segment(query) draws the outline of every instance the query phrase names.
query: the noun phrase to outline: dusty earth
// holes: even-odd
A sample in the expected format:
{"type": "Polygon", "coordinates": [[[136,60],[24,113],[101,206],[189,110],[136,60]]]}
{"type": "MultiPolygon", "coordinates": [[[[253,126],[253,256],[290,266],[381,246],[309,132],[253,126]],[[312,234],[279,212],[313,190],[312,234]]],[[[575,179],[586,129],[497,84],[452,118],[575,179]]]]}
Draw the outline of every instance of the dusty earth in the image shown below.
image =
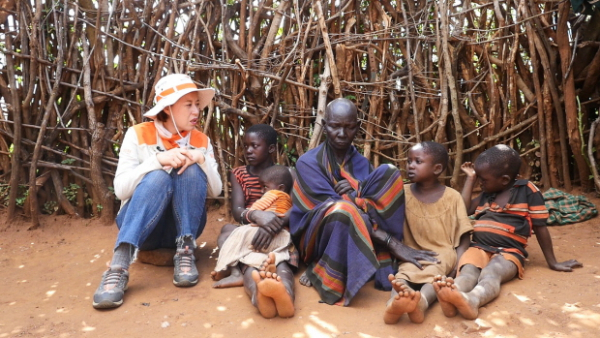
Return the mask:
{"type": "MultiPolygon", "coordinates": [[[[91,297],[110,258],[117,231],[116,226],[104,226],[96,220],[70,218],[65,216],[45,216],[40,229],[27,232],[28,225],[24,220],[8,224],[0,217],[0,337],[226,337],[238,336],[253,337],[489,337],[600,337],[600,218],[577,224],[550,228],[558,260],[575,258],[585,265],[571,273],[549,271],[535,239],[531,239],[525,279],[511,281],[503,286],[500,297],[483,308],[477,321],[467,321],[460,317],[446,318],[437,303],[428,313],[424,323],[419,325],[410,323],[405,315],[397,325],[384,325],[382,316],[388,293],[374,290],[372,282],[364,287],[348,308],[320,304],[317,292],[296,283],[296,315],[290,319],[263,319],[249,301],[242,288],[213,289],[210,273],[215,263],[216,236],[226,217],[222,210],[212,210],[206,229],[197,242],[202,246],[199,257],[200,283],[192,288],[178,288],[172,285],[172,268],[136,263],[131,267],[131,277],[124,304],[120,308],[104,311],[93,310],[91,297]]],[[[592,198],[596,205],[600,207],[600,199],[592,198]]]]}

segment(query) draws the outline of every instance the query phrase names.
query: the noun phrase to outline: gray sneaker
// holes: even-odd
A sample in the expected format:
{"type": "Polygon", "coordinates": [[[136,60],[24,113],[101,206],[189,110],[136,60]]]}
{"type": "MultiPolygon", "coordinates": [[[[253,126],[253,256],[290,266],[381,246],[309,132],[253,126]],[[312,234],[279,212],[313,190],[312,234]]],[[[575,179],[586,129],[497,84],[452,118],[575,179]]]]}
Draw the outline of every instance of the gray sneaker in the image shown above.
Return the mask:
{"type": "Polygon", "coordinates": [[[198,271],[195,264],[195,258],[193,252],[194,251],[187,246],[181,249],[177,249],[175,256],[173,257],[174,265],[174,273],[173,282],[175,286],[182,287],[187,287],[196,285],[198,283],[199,277],[198,271]]]}
{"type": "Polygon", "coordinates": [[[127,289],[127,286],[129,275],[128,271],[124,269],[119,265],[109,266],[109,269],[103,273],[101,282],[94,294],[93,301],[93,307],[99,309],[114,308],[120,306],[123,302],[124,293],[127,289]]]}

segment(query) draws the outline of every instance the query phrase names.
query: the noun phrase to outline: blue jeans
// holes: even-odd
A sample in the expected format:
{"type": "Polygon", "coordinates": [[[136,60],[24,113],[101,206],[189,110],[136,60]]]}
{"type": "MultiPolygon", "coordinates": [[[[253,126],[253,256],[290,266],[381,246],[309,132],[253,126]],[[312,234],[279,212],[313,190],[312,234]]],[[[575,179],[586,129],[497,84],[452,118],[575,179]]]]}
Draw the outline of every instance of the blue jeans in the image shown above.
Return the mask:
{"type": "Polygon", "coordinates": [[[156,170],[146,174],[136,188],[131,198],[121,209],[116,219],[119,232],[115,246],[115,250],[122,243],[128,243],[142,250],[151,250],[161,248],[175,248],[178,244],[182,244],[184,238],[196,239],[202,232],[206,223],[206,210],[205,206],[207,189],[207,180],[206,175],[198,165],[191,165],[181,175],[177,175],[177,169],[173,169],[170,174],[163,170],[156,170]]]}

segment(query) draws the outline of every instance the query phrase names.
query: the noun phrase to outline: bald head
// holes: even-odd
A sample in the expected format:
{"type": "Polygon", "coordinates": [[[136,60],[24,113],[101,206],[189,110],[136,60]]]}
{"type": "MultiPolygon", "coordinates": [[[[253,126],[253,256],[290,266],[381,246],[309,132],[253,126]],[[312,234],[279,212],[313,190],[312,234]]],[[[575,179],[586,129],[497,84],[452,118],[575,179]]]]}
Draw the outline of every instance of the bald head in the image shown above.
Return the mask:
{"type": "Polygon", "coordinates": [[[350,147],[360,127],[358,122],[357,109],[353,102],[347,99],[340,98],[332,101],[327,105],[323,121],[324,131],[327,136],[327,143],[337,154],[338,160],[342,160],[344,156],[350,147]]]}
{"type": "Polygon", "coordinates": [[[358,120],[357,108],[353,102],[347,99],[343,98],[339,98],[330,102],[325,109],[325,113],[324,117],[326,121],[331,120],[332,116],[335,115],[340,117],[344,117],[349,119],[358,120]]]}

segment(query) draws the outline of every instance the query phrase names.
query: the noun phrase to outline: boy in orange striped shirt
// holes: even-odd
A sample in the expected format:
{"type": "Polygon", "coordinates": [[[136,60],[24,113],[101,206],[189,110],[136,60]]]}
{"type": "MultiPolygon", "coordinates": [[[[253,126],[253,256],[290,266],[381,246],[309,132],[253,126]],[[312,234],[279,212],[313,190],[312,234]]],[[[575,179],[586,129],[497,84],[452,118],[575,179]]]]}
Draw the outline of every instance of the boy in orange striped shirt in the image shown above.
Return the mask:
{"type": "Polygon", "coordinates": [[[467,162],[461,168],[468,176],[462,194],[469,213],[474,215],[475,223],[471,246],[462,256],[458,264],[459,274],[456,279],[443,276],[435,277],[434,287],[444,314],[449,317],[459,314],[468,319],[477,319],[479,308],[499,296],[501,283],[507,282],[517,276],[523,278],[523,266],[527,253],[525,249],[528,239],[535,229],[536,238],[550,268],[557,271],[569,271],[583,264],[573,259],[563,262],[557,262],[554,254],[551,237],[545,224],[548,216],[542,195],[537,187],[527,179],[516,179],[521,165],[521,160],[517,151],[505,145],[497,145],[483,152],[476,160],[474,164],[467,162]],[[473,187],[479,177],[482,193],[470,202],[473,187]]]}

